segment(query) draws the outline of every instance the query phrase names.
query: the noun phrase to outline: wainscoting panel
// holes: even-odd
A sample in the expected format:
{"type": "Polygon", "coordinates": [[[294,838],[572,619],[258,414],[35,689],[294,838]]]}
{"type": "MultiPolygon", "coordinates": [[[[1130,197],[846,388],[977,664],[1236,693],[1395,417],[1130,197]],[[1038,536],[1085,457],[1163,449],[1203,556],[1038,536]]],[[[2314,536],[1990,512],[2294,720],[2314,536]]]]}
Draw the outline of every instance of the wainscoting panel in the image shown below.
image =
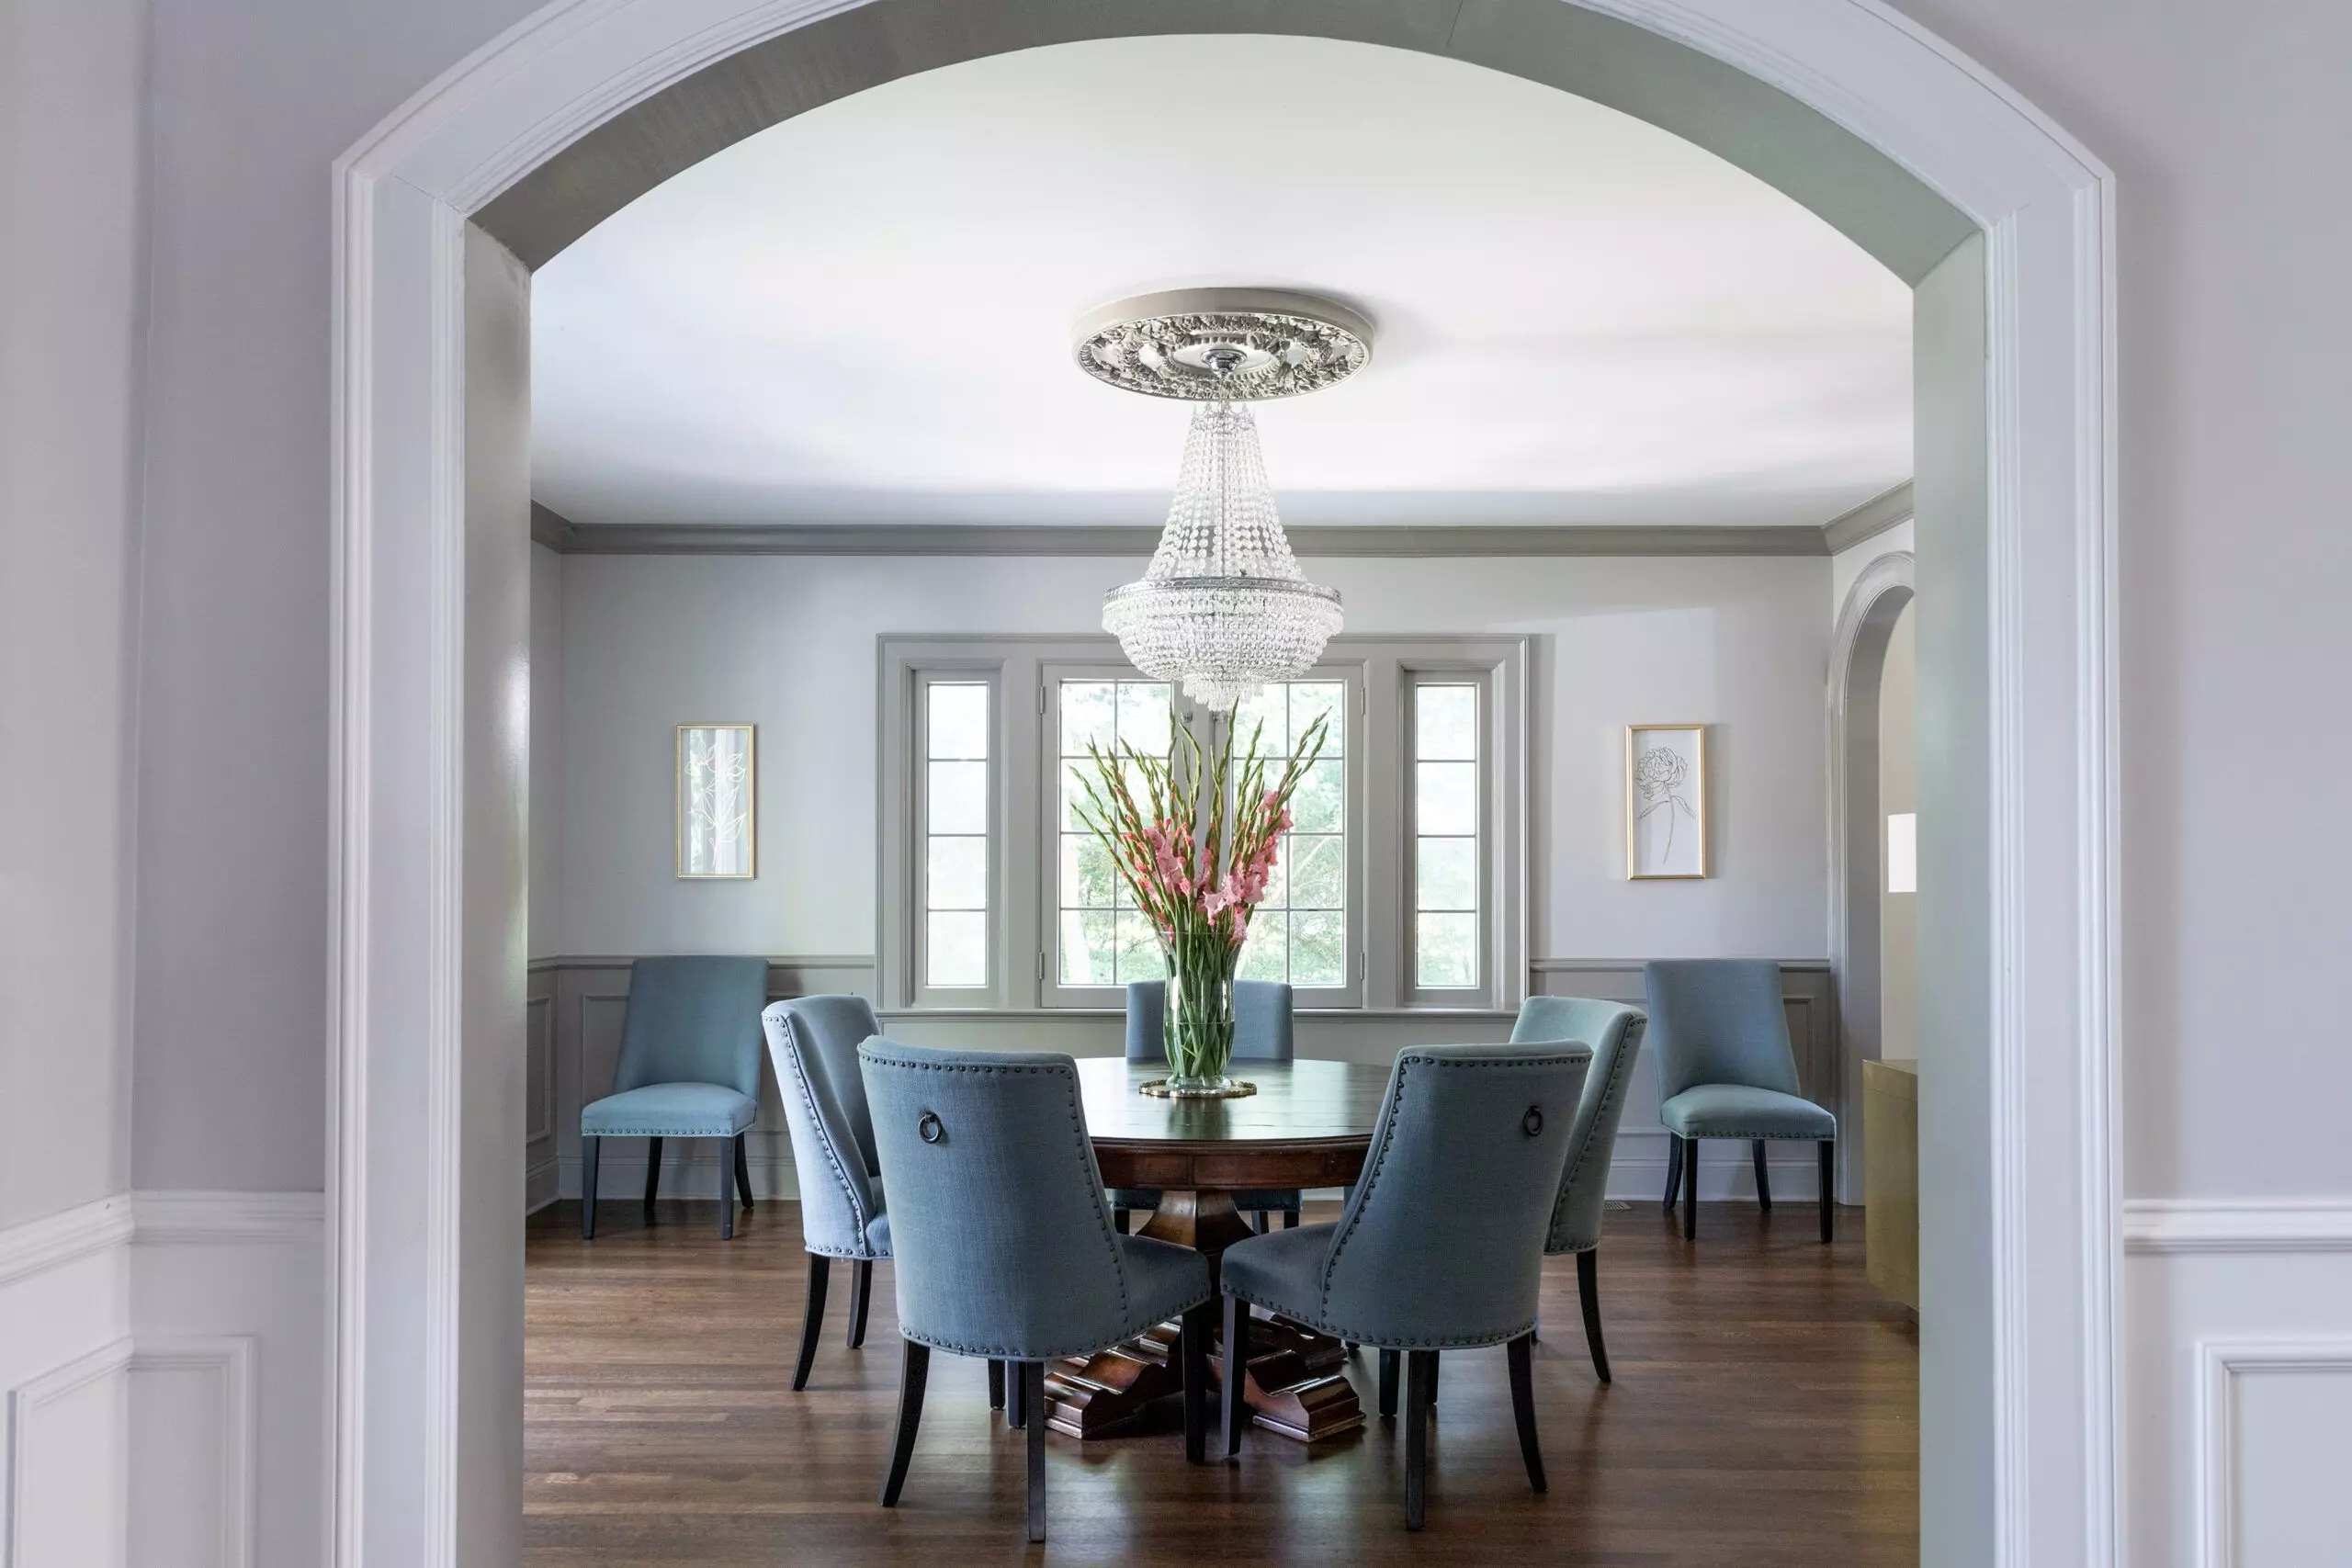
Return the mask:
{"type": "Polygon", "coordinates": [[[525,1196],[526,1213],[558,1201],[560,1168],[556,1131],[558,1121],[558,973],[552,965],[532,964],[527,975],[526,994],[526,1106],[525,1196]]]}
{"type": "MultiPolygon", "coordinates": [[[[1840,1077],[1835,985],[1827,961],[1783,961],[1782,998],[1802,1088],[1807,1097],[1835,1111],[1840,1077]]],[[[1610,1196],[1629,1200],[1662,1200],[1668,1171],[1671,1137],[1658,1122],[1655,1063],[1646,1042],[1630,1083],[1609,1184],[1610,1196]]],[[[1531,992],[1546,995],[1577,996],[1642,1005],[1644,998],[1643,968],[1639,961],[1542,959],[1531,964],[1531,992]]],[[[1754,1200],[1755,1187],[1750,1154],[1746,1144],[1711,1140],[1702,1144],[1699,1187],[1702,1201],[1754,1200]]],[[[1800,1143],[1768,1144],[1768,1168],[1775,1198],[1811,1201],[1818,1196],[1818,1163],[1815,1146],[1800,1143]]]]}
{"type": "MultiPolygon", "coordinates": [[[[526,1187],[532,1206],[580,1196],[579,1113],[583,1104],[610,1091],[626,1011],[629,960],[620,957],[568,957],[533,961],[529,991],[535,1058],[545,1017],[553,1088],[552,1138],[532,1143],[526,1187]],[[547,1180],[543,1147],[550,1151],[559,1175],[547,1180]]],[[[985,1050],[1062,1052],[1079,1056],[1117,1054],[1125,1028],[1115,1010],[1057,1010],[1018,1011],[890,1010],[880,1015],[886,1031],[910,1043],[985,1050]]],[[[1507,1039],[1514,1015],[1487,1010],[1301,1014],[1296,1043],[1303,1056],[1385,1064],[1412,1043],[1487,1043],[1507,1039]]],[[[1784,1000],[1803,1084],[1809,1095],[1830,1105],[1838,1081],[1835,989],[1826,960],[1783,963],[1784,1000]]],[[[1668,1143],[1657,1122],[1654,1075],[1646,1061],[1636,1066],[1611,1179],[1611,1195],[1629,1199],[1662,1196],[1668,1143]]],[[[1643,992],[1640,961],[1548,959],[1531,964],[1531,991],[1641,1002],[1643,992]]],[[[773,998],[823,993],[873,994],[873,961],[857,955],[772,959],[768,992],[773,998]]],[[[781,1103],[763,1055],[761,1120],[746,1140],[753,1190],[758,1196],[797,1196],[781,1103]]],[[[720,1144],[712,1139],[665,1145],[662,1190],[672,1196],[715,1198],[721,1192],[720,1144]]],[[[1704,1200],[1753,1199],[1753,1174],[1745,1145],[1702,1145],[1699,1190],[1704,1200]]],[[[642,1192],[646,1144],[640,1139],[611,1139],[600,1156],[600,1196],[628,1200],[642,1192]]],[[[1769,1156],[1775,1195],[1808,1201],[1817,1193],[1816,1156],[1807,1145],[1774,1145],[1769,1156]]]]}
{"type": "Polygon", "coordinates": [[[2131,1512],[2123,1562],[2191,1568],[2285,1568],[2352,1562],[2352,1489],[2344,1484],[2352,1447],[2352,1199],[2312,1201],[2137,1201],[2125,1204],[2123,1369],[2126,1495],[2153,1501],[2131,1512]]]}
{"type": "Polygon", "coordinates": [[[0,1448],[0,1568],[302,1568],[318,1562],[326,1469],[322,1449],[325,1313],[322,1195],[317,1193],[128,1192],[0,1234],[0,1397],[5,1399],[5,1448],[0,1448]]]}

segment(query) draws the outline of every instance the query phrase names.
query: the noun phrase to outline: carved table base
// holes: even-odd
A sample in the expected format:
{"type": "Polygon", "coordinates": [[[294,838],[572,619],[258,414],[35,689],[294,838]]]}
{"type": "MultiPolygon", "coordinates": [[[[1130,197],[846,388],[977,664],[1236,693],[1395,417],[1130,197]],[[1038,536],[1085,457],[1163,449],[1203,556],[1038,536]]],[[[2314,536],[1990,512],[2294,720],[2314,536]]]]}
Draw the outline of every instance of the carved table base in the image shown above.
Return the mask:
{"type": "MultiPolygon", "coordinates": [[[[1340,1342],[1279,1316],[1253,1324],[1245,1394],[1257,1425],[1297,1440],[1312,1442],[1356,1429],[1365,1421],[1354,1389],[1341,1370],[1346,1354],[1340,1342]]],[[[1056,1430],[1082,1438],[1104,1435],[1136,1421],[1154,1401],[1182,1393],[1177,1325],[1170,1321],[1108,1350],[1049,1366],[1045,1379],[1047,1422],[1056,1430]]],[[[1213,1279],[1224,1248],[1254,1234],[1227,1193],[1170,1190],[1140,1234],[1192,1247],[1209,1255],[1213,1279]]],[[[1211,1371],[1222,1380],[1222,1357],[1212,1355],[1211,1371]]]]}

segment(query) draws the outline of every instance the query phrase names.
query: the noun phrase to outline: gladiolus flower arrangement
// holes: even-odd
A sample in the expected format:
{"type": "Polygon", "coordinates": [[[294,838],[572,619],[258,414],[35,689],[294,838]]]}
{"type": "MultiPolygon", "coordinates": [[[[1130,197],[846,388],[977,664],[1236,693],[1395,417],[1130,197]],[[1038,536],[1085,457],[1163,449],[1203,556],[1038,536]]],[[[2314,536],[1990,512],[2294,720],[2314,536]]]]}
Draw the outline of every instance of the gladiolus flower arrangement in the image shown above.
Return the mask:
{"type": "Polygon", "coordinates": [[[1147,756],[1127,746],[1108,752],[1090,743],[1091,777],[1082,777],[1086,798],[1074,804],[1077,816],[1105,848],[1162,945],[1168,973],[1164,1031],[1170,1068],[1166,1092],[1184,1097],[1214,1097],[1249,1091],[1227,1076],[1233,1042],[1232,981],[1252,914],[1264,898],[1278,861],[1280,836],[1292,826],[1291,797],[1325,743],[1325,720],[1317,718],[1286,761],[1275,763],[1260,756],[1261,725],[1237,761],[1234,729],[1228,723],[1222,746],[1210,753],[1184,725],[1176,725],[1166,757],[1147,756]]]}

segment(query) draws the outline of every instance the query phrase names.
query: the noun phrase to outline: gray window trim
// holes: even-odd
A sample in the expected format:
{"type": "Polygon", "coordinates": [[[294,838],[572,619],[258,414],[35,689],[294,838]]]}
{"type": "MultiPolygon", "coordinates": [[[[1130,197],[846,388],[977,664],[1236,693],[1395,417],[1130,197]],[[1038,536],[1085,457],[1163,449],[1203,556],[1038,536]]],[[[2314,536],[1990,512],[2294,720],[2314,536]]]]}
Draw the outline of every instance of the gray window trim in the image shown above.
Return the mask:
{"type": "MultiPolygon", "coordinates": [[[[1116,1010],[1119,998],[1112,987],[1063,987],[1050,982],[1057,904],[1053,859],[1046,677],[1050,666],[1125,667],[1114,639],[1105,636],[884,636],[878,639],[876,996],[884,1010],[958,1012],[1116,1010]],[[928,992],[916,984],[917,870],[913,863],[919,798],[910,765],[918,754],[914,694],[924,674],[988,671],[995,684],[992,787],[990,971],[988,989],[928,992]]],[[[1333,639],[1317,672],[1340,671],[1360,692],[1348,756],[1350,922],[1355,942],[1346,996],[1317,989],[1300,998],[1308,1011],[1456,1013],[1515,1009],[1526,995],[1528,637],[1512,636],[1344,634],[1333,639]],[[1477,990],[1414,991],[1410,985],[1410,848],[1406,784],[1411,767],[1406,687],[1415,672],[1478,672],[1489,682],[1482,793],[1483,868],[1488,897],[1482,951],[1485,984],[1477,990]]]]}

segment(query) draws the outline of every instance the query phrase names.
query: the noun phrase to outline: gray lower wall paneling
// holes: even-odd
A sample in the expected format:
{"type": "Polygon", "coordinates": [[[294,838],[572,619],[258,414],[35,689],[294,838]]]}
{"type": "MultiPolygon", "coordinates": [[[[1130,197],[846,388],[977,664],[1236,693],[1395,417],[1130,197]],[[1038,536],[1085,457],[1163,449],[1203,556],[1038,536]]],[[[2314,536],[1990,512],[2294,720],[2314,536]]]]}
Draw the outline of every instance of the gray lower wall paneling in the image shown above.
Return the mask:
{"type": "MultiPolygon", "coordinates": [[[[535,960],[527,991],[526,1201],[533,1209],[580,1194],[579,1110],[611,1089],[628,988],[628,958],[596,956],[535,960]]],[[[1116,1054],[1124,1032],[1118,1014],[1104,1011],[884,1014],[884,1029],[911,1043],[996,1050],[1051,1050],[1080,1055],[1116,1054]]],[[[1498,1042],[1510,1032],[1509,1012],[1302,1013],[1296,1030],[1302,1055],[1385,1064],[1408,1044],[1498,1042]]],[[[1826,961],[1783,962],[1783,1000],[1805,1092],[1831,1108],[1839,1078],[1834,985],[1826,961]]],[[[1654,1073],[1645,1063],[1635,1069],[1611,1176],[1612,1196],[1656,1201],[1663,1192],[1668,1142],[1657,1123],[1654,1073]]],[[[1643,980],[1639,960],[1542,959],[1531,964],[1530,991],[1640,1002],[1643,980]]],[[[873,961],[857,955],[778,958],[770,964],[770,998],[836,992],[872,995],[873,961]]],[[[762,1197],[796,1195],[789,1143],[772,1073],[763,1068],[762,1117],[746,1142],[754,1191],[762,1197]]],[[[663,1190],[672,1196],[714,1198],[719,1193],[719,1144],[705,1139],[665,1148],[663,1190]]],[[[1702,1198],[1753,1199],[1753,1184],[1745,1146],[1722,1143],[1702,1149],[1702,1198]]],[[[632,1197],[643,1190],[643,1140],[615,1139],[603,1154],[599,1190],[605,1198],[632,1197]]],[[[1787,1144],[1770,1155],[1775,1194],[1801,1200],[1815,1195],[1813,1150],[1787,1144]]]]}

